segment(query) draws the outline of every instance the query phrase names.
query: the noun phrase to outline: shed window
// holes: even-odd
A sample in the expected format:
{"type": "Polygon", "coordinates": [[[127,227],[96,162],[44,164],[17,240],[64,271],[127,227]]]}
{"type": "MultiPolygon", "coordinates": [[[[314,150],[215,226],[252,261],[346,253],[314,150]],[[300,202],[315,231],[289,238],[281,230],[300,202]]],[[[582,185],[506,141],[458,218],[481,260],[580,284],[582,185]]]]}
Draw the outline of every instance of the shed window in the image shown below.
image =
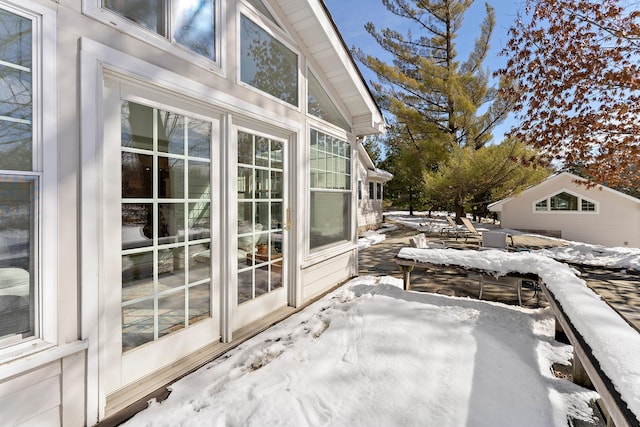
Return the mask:
{"type": "Polygon", "coordinates": [[[298,55],[245,16],[241,16],[241,81],[269,94],[290,104],[298,106],[298,55]]]}
{"type": "Polygon", "coordinates": [[[382,184],[380,183],[376,183],[376,199],[381,200],[382,198],[382,184]]]}
{"type": "Polygon", "coordinates": [[[215,0],[103,0],[103,7],[110,10],[163,37],[211,60],[216,60],[215,44],[215,0]]]}
{"type": "Polygon", "coordinates": [[[536,212],[597,212],[597,205],[596,203],[565,191],[562,191],[535,203],[534,208],[536,212]]]}
{"type": "Polygon", "coordinates": [[[563,192],[550,197],[550,207],[552,211],[556,211],[560,210],[565,211],[578,211],[578,197],[568,193],[563,192]]]}

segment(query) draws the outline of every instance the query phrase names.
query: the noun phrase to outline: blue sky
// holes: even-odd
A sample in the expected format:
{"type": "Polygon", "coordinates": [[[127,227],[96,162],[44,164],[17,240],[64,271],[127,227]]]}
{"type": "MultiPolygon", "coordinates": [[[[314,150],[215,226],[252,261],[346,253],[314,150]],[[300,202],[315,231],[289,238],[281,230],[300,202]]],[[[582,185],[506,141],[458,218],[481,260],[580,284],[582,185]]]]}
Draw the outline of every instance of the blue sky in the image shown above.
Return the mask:
{"type": "MultiPolygon", "coordinates": [[[[332,16],[348,47],[357,46],[367,53],[377,54],[380,59],[390,61],[390,57],[386,57],[375,41],[364,29],[364,25],[368,22],[373,22],[377,29],[387,28],[405,28],[408,21],[394,15],[385,8],[381,0],[324,0],[332,16]]],[[[496,26],[492,35],[490,52],[485,63],[485,68],[493,72],[505,64],[505,58],[498,55],[501,49],[506,45],[508,29],[516,18],[518,12],[524,10],[524,0],[489,0],[488,3],[495,9],[496,17],[496,26]]],[[[459,35],[455,42],[457,51],[461,62],[466,58],[480,32],[480,26],[485,14],[485,1],[476,0],[467,12],[459,35]]],[[[505,122],[494,130],[494,142],[501,142],[504,133],[514,124],[514,119],[508,118],[505,122]]],[[[367,82],[375,78],[374,74],[360,64],[358,64],[367,82]]]]}

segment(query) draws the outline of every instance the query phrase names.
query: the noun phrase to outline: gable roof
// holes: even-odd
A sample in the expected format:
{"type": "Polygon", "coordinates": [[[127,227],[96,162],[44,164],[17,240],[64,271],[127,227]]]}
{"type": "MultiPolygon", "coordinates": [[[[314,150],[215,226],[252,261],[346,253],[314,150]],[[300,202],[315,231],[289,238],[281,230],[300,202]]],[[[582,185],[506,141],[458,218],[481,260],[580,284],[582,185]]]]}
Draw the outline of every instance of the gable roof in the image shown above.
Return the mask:
{"type": "Polygon", "coordinates": [[[352,115],[353,127],[353,132],[356,136],[383,133],[385,125],[384,117],[376,104],[366,83],[337,28],[326,6],[322,0],[275,0],[288,20],[301,38],[320,70],[332,86],[352,115]]]}
{"type": "MultiPolygon", "coordinates": [[[[488,210],[496,212],[500,212],[504,204],[540,186],[546,186],[563,177],[569,177],[573,181],[580,181],[585,182],[589,181],[585,179],[569,172],[562,172],[553,175],[541,182],[522,191],[520,195],[507,198],[501,200],[488,205],[488,210]]],[[[603,185],[597,184],[595,187],[603,191],[606,191],[636,203],[640,204],[640,199],[634,197],[621,192],[603,185]]]]}

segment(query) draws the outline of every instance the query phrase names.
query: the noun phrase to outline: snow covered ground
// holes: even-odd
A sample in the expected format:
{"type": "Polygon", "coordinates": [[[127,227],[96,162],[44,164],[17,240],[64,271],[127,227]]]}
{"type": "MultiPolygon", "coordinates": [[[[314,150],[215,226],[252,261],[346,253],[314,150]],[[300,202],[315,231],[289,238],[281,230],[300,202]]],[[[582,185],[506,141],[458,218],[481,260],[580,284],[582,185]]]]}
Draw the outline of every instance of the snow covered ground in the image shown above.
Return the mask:
{"type": "MultiPolygon", "coordinates": [[[[400,278],[359,277],[293,316],[242,344],[231,352],[172,385],[170,398],[161,403],[154,402],[125,425],[130,426],[406,426],[566,426],[568,418],[589,420],[592,414],[588,403],[598,395],[552,375],[552,363],[569,364],[572,347],[553,341],[554,325],[551,309],[535,310],[470,299],[403,291],[400,278]]],[[[617,387],[633,400],[633,412],[640,413],[640,339],[607,310],[607,306],[576,277],[572,268],[547,258],[640,270],[640,251],[623,248],[606,248],[570,242],[551,253],[542,251],[513,254],[491,251],[430,250],[429,260],[418,250],[406,249],[408,258],[456,263],[498,272],[537,270],[571,315],[579,318],[576,325],[584,335],[596,342],[596,350],[617,387]]],[[[367,233],[358,244],[363,248],[384,240],[384,233],[367,233]]]]}
{"type": "Polygon", "coordinates": [[[170,398],[161,403],[155,403],[128,422],[126,426],[404,426],[567,426],[567,416],[587,420],[592,412],[586,403],[597,395],[552,374],[551,363],[569,363],[571,348],[553,340],[554,327],[551,311],[526,309],[482,301],[402,291],[402,281],[388,277],[361,277],[245,343],[231,352],[172,385],[170,398]]]}
{"type": "MultiPolygon", "coordinates": [[[[533,252],[551,257],[557,260],[572,263],[599,267],[606,266],[611,268],[632,269],[640,272],[640,248],[622,247],[608,247],[554,238],[545,236],[545,239],[554,240],[559,243],[558,247],[537,250],[533,252]]],[[[385,215],[387,218],[424,232],[438,232],[448,224],[445,217],[448,213],[438,212],[433,212],[431,218],[424,215],[410,216],[405,212],[391,212],[385,215]]],[[[509,229],[500,229],[514,235],[527,235],[529,234],[509,229]]],[[[490,219],[485,226],[492,227],[492,223],[490,219]]]]}

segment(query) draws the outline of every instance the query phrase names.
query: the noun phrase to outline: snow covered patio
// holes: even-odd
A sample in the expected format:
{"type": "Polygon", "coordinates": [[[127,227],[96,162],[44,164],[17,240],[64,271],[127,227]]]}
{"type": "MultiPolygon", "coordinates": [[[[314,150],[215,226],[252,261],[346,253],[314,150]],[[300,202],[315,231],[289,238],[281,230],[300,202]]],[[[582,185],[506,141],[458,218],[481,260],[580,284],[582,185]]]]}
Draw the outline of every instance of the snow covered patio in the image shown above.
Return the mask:
{"type": "Polygon", "coordinates": [[[210,364],[173,385],[170,397],[160,404],[155,403],[130,421],[127,426],[274,426],[510,426],[566,426],[568,418],[587,420],[592,416],[588,404],[597,394],[552,375],[552,363],[569,363],[572,347],[553,341],[553,317],[548,309],[533,310],[482,301],[403,291],[399,279],[369,276],[356,279],[297,314],[240,346],[225,357],[210,364]]]}
{"type": "MultiPolygon", "coordinates": [[[[404,292],[401,279],[382,274],[377,277],[362,275],[302,311],[250,340],[226,355],[173,385],[169,399],[138,414],[126,425],[299,426],[441,425],[446,426],[565,426],[569,419],[577,425],[603,425],[601,420],[594,420],[590,402],[597,398],[597,394],[554,375],[553,364],[570,364],[573,348],[554,340],[554,317],[544,298],[526,308],[489,301],[477,301],[477,294],[463,298],[419,292],[404,292]]],[[[580,286],[564,296],[571,307],[581,312],[577,316],[584,319],[590,337],[596,339],[606,351],[614,381],[632,396],[634,411],[638,410],[640,380],[636,368],[640,352],[637,333],[601,311],[600,300],[581,294],[586,287],[580,286]],[[610,332],[622,329],[624,337],[610,332]]],[[[638,254],[618,254],[612,250],[600,257],[614,267],[637,268],[638,254]]],[[[458,252],[461,261],[489,263],[494,266],[503,264],[500,256],[469,255],[462,251],[434,251],[437,256],[458,252]]],[[[570,261],[586,262],[591,248],[572,246],[554,254],[570,261]]],[[[569,267],[543,270],[548,281],[560,283],[575,275],[569,267]]],[[[530,257],[539,258],[541,254],[515,254],[526,257],[504,268],[526,269],[531,267],[530,257]]],[[[376,247],[361,252],[384,257],[376,247]]],[[[512,289],[501,292],[515,295],[512,289]]]]}

